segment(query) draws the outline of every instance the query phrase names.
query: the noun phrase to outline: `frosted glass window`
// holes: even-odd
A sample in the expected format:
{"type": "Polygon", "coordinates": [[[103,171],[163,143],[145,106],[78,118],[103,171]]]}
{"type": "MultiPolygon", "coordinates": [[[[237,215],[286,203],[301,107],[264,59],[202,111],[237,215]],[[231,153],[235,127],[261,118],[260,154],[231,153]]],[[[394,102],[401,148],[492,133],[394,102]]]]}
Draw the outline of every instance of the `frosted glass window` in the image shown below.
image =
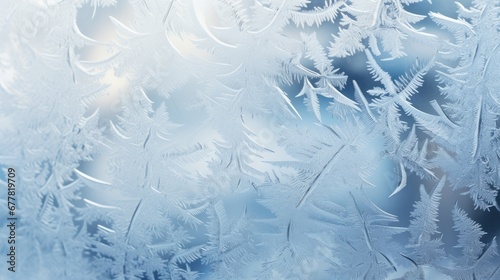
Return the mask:
{"type": "Polygon", "coordinates": [[[145,0],[0,1],[0,279],[454,279],[500,279],[498,250],[500,169],[500,1],[344,0],[145,0]]]}

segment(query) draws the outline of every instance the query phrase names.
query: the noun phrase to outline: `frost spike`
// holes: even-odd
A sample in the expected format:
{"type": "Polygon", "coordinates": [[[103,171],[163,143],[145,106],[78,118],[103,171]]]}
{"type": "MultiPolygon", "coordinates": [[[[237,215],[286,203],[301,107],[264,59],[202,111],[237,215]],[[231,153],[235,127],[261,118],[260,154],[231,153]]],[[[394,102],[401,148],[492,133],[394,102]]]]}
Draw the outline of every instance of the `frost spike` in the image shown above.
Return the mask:
{"type": "Polygon", "coordinates": [[[141,33],[133,30],[127,26],[125,25],[115,18],[111,16],[109,16],[110,19],[116,27],[117,27],[121,30],[124,31],[129,34],[132,35],[141,37],[149,35],[148,33],[141,33]]]}
{"type": "Polygon", "coordinates": [[[317,187],[319,179],[323,176],[326,171],[330,166],[336,157],[346,146],[347,145],[342,145],[332,157],[319,172],[315,178],[313,180],[310,187],[306,190],[295,207],[295,208],[299,208],[302,206],[306,199],[312,192],[317,187]]]}
{"type": "Polygon", "coordinates": [[[91,205],[97,207],[105,209],[121,209],[118,207],[105,205],[97,203],[88,199],[83,199],[86,203],[91,205]]]}
{"type": "Polygon", "coordinates": [[[478,104],[479,102],[478,108],[479,106],[476,116],[476,123],[474,133],[473,146],[473,150],[472,159],[476,159],[478,153],[479,147],[479,141],[481,130],[481,118],[483,104],[482,95],[480,95],[478,104]]]}
{"type": "Polygon", "coordinates": [[[163,18],[163,24],[165,24],[173,6],[175,0],[172,0],[163,18]]]}
{"type": "Polygon", "coordinates": [[[133,213],[127,229],[127,232],[125,237],[126,241],[126,245],[127,243],[128,245],[129,239],[130,232],[132,227],[135,222],[136,217],[140,209],[141,203],[142,203],[142,199],[140,199],[133,213]]]}
{"type": "Polygon", "coordinates": [[[398,193],[405,187],[406,187],[407,183],[407,174],[404,166],[400,161],[400,167],[402,178],[401,176],[401,181],[397,188],[395,189],[391,195],[389,195],[389,198],[398,193]]]}
{"type": "Polygon", "coordinates": [[[281,96],[286,102],[290,108],[291,108],[298,118],[302,120],[302,118],[291,102],[289,98],[285,95],[287,94],[277,86],[273,86],[277,89],[278,92],[281,96]]]}
{"type": "Polygon", "coordinates": [[[209,26],[207,25],[205,16],[203,13],[204,9],[204,5],[207,3],[203,0],[194,0],[193,3],[195,7],[194,8],[196,16],[196,18],[198,22],[202,28],[210,38],[219,44],[226,47],[231,48],[238,48],[238,46],[236,45],[230,44],[222,41],[213,34],[210,30],[209,26]]]}
{"type": "Polygon", "coordinates": [[[128,137],[119,132],[119,131],[112,121],[110,119],[110,124],[113,130],[117,135],[126,140],[130,139],[130,137],[128,137]]]}
{"type": "Polygon", "coordinates": [[[115,231],[111,229],[106,227],[99,224],[98,223],[97,227],[102,230],[109,234],[110,233],[115,233],[115,231]]]}
{"type": "Polygon", "coordinates": [[[359,107],[357,106],[358,104],[345,96],[342,93],[329,83],[328,84],[328,88],[330,88],[333,94],[331,95],[325,94],[326,97],[331,97],[335,99],[338,102],[348,106],[356,110],[357,111],[361,111],[359,107]]]}
{"type": "Polygon", "coordinates": [[[374,116],[369,107],[368,101],[366,99],[363,93],[355,80],[353,80],[353,84],[355,89],[355,95],[360,99],[364,106],[366,111],[369,115],[372,120],[377,123],[378,122],[376,118],[374,116]]]}
{"type": "Polygon", "coordinates": [[[79,28],[77,24],[77,21],[74,21],[73,24],[73,29],[76,34],[80,37],[82,38],[89,43],[95,44],[98,45],[109,45],[106,43],[104,43],[90,38],[83,34],[79,28]]]}
{"type": "Polygon", "coordinates": [[[75,168],[74,171],[78,176],[86,180],[90,181],[94,183],[110,186],[112,184],[105,181],[100,180],[90,176],[82,172],[75,168]]]}
{"type": "Polygon", "coordinates": [[[458,125],[454,123],[442,109],[441,107],[436,100],[431,100],[430,103],[434,110],[436,110],[436,111],[448,124],[449,125],[453,127],[458,127],[458,125]]]}

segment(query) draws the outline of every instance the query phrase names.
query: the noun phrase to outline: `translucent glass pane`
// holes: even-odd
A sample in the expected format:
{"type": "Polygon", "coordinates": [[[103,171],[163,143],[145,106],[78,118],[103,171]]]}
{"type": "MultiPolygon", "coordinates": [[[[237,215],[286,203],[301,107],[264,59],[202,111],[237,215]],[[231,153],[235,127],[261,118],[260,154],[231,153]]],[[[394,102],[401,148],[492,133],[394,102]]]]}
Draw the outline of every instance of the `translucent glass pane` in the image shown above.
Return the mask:
{"type": "Polygon", "coordinates": [[[500,2],[496,0],[455,1],[389,0],[236,0],[12,1],[0,0],[0,245],[0,279],[500,279],[498,251],[500,167],[500,71],[500,2]]]}

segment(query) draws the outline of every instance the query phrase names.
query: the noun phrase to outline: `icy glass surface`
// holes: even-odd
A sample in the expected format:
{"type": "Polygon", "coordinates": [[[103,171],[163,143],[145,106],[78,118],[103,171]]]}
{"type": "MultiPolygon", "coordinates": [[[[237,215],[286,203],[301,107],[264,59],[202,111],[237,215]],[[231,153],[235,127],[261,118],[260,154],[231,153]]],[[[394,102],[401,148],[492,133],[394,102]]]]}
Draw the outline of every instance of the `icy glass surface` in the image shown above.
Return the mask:
{"type": "Polygon", "coordinates": [[[500,1],[352,0],[136,0],[0,1],[0,279],[446,279],[500,279],[498,250],[500,167],[500,1]]]}

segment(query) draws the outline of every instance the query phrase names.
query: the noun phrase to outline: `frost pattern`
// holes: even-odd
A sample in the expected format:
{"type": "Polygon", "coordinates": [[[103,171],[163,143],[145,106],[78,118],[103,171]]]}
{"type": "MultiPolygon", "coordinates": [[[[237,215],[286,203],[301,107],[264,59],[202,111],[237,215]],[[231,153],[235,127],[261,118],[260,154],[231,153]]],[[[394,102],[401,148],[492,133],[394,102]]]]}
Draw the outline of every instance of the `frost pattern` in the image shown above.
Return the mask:
{"type": "MultiPolygon", "coordinates": [[[[500,1],[477,0],[439,11],[437,5],[417,0],[292,0],[80,1],[0,1],[0,160],[2,185],[6,185],[6,169],[12,167],[18,169],[17,211],[20,218],[17,235],[17,272],[7,272],[7,263],[2,260],[1,273],[13,279],[445,279],[499,279],[496,233],[477,213],[499,216],[498,193],[500,186],[500,85],[496,66],[500,65],[500,1]],[[98,24],[107,36],[88,30],[98,24]]],[[[7,200],[1,196],[0,207],[7,210],[7,200]]],[[[1,233],[8,234],[4,217],[1,233]]],[[[5,253],[8,244],[2,242],[0,248],[5,253]]]]}

